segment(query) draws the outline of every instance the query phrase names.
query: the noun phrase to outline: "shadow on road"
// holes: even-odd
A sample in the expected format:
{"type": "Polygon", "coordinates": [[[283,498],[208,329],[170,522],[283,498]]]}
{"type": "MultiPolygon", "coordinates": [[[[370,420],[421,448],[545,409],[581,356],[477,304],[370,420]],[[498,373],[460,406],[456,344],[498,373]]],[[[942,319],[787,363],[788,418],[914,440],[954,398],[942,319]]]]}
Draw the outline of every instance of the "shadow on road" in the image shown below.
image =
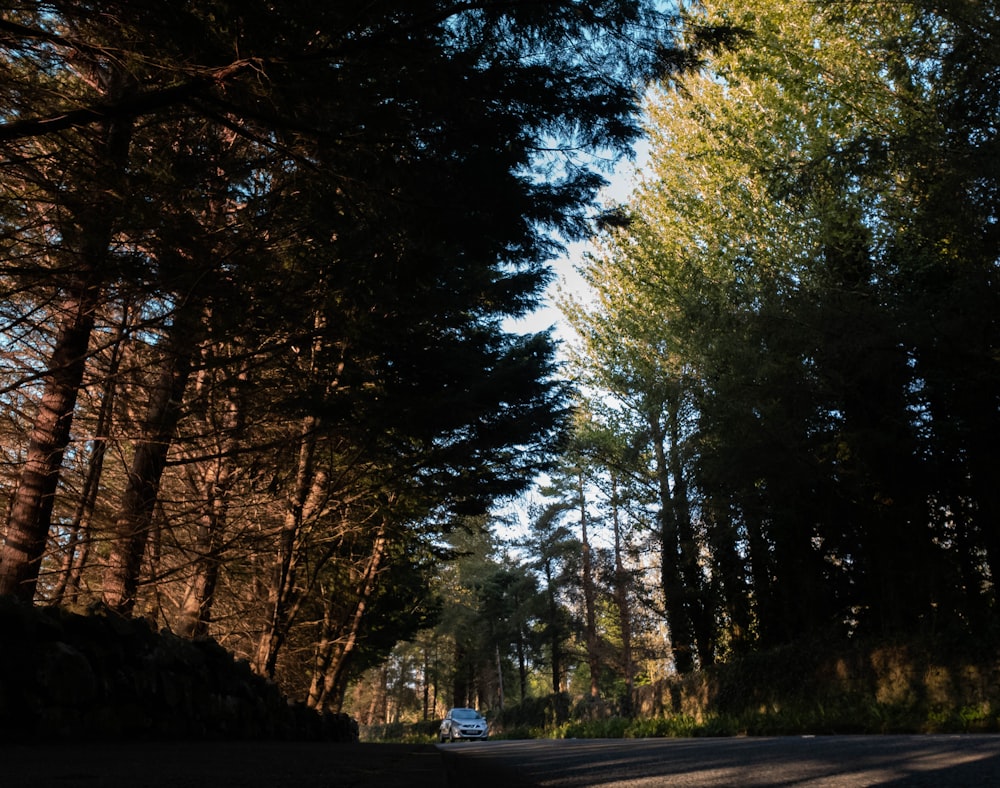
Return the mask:
{"type": "Polygon", "coordinates": [[[516,785],[561,788],[670,785],[675,786],[878,786],[975,786],[1000,785],[1000,738],[993,736],[836,736],[820,737],[748,738],[668,740],[578,740],[487,743],[473,747],[443,747],[451,786],[472,785],[516,785]]]}

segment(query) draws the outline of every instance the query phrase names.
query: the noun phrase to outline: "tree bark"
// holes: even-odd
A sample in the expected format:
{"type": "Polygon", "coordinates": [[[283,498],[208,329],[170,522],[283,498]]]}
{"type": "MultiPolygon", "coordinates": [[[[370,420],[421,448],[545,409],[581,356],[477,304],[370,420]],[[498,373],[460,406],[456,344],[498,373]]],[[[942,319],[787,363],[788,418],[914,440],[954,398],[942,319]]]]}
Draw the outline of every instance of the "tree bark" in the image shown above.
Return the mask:
{"type": "Polygon", "coordinates": [[[626,687],[626,691],[622,709],[624,716],[631,717],[633,709],[634,675],[634,662],[632,646],[632,614],[629,598],[629,580],[623,558],[622,530],[620,519],[617,476],[612,472],[612,484],[611,509],[613,530],[615,571],[614,582],[614,599],[618,611],[619,625],[622,641],[622,666],[626,687]]]}
{"type": "MultiPolygon", "coordinates": [[[[214,496],[206,505],[198,526],[195,549],[198,553],[178,614],[177,633],[182,637],[193,638],[207,636],[211,618],[211,611],[221,567],[220,547],[227,505],[223,494],[214,496]]],[[[221,485],[227,483],[220,478],[221,485]]]]}
{"type": "Polygon", "coordinates": [[[138,581],[167,457],[181,415],[183,399],[200,333],[203,306],[198,299],[184,299],[180,304],[168,333],[157,379],[152,390],[141,437],[136,447],[121,505],[113,526],[111,549],[104,574],[103,601],[109,608],[127,616],[131,615],[137,600],[138,581]]]}
{"type": "Polygon", "coordinates": [[[552,692],[556,694],[562,693],[562,642],[563,634],[559,619],[561,611],[556,595],[551,560],[547,560],[544,565],[544,570],[546,581],[546,589],[549,617],[549,626],[550,660],[552,692]]]}
{"type": "Polygon", "coordinates": [[[25,463],[10,509],[5,540],[0,558],[0,595],[11,594],[27,602],[34,599],[42,559],[45,549],[65,449],[69,441],[74,409],[82,382],[90,336],[95,322],[95,311],[100,301],[101,283],[95,271],[74,283],[60,309],[61,327],[50,362],[40,404],[30,436],[25,463]]]}
{"type": "Polygon", "coordinates": [[[596,699],[599,695],[600,657],[598,651],[598,642],[596,618],[596,591],[593,577],[592,554],[588,534],[588,524],[583,472],[578,472],[578,491],[580,514],[582,557],[582,580],[585,612],[585,639],[588,665],[590,672],[590,697],[596,699]]]}
{"type": "MultiPolygon", "coordinates": [[[[211,460],[201,477],[192,481],[192,487],[199,488],[203,502],[194,544],[195,556],[190,577],[179,611],[178,635],[191,638],[207,635],[222,559],[221,555],[228,518],[231,488],[237,476],[237,468],[234,456],[245,421],[244,412],[237,387],[233,387],[222,404],[221,426],[223,434],[217,457],[211,460]]],[[[198,465],[190,466],[192,477],[198,465]]],[[[206,430],[212,427],[206,423],[206,430]]]]}
{"type": "Polygon", "coordinates": [[[695,648],[702,668],[714,662],[714,646],[712,613],[706,597],[705,578],[700,564],[702,544],[695,531],[688,488],[687,474],[682,457],[681,402],[679,395],[668,398],[666,415],[669,435],[667,457],[669,465],[669,474],[673,481],[671,499],[677,529],[683,602],[691,625],[695,648]]]}
{"type": "Polygon", "coordinates": [[[126,325],[128,321],[128,310],[126,306],[110,348],[111,354],[102,392],[101,404],[97,419],[86,478],[70,528],[69,540],[66,546],[60,578],[52,597],[53,604],[60,605],[68,594],[69,601],[75,604],[78,600],[82,570],[86,564],[91,544],[91,522],[96,505],[107,449],[111,419],[114,407],[126,325]]]}
{"type": "Polygon", "coordinates": [[[366,610],[377,585],[377,578],[384,564],[388,544],[386,525],[384,522],[378,530],[363,569],[359,574],[352,596],[355,601],[337,622],[330,613],[337,601],[327,596],[324,602],[325,608],[323,636],[316,649],[315,667],[307,702],[310,707],[318,709],[329,708],[338,712],[342,704],[348,676],[347,669],[350,660],[359,642],[366,610]]]}
{"type": "MultiPolygon", "coordinates": [[[[76,274],[66,288],[66,295],[56,316],[59,327],[34,424],[30,433],[26,459],[9,511],[5,540],[0,556],[0,595],[11,594],[27,602],[33,602],[46,543],[65,450],[70,438],[73,415],[83,378],[90,339],[103,293],[103,271],[125,188],[115,190],[112,185],[119,183],[127,165],[133,123],[127,118],[105,122],[93,154],[97,172],[90,175],[103,181],[100,195],[76,193],[67,199],[67,217],[58,228],[76,274]]],[[[76,185],[82,191],[90,191],[89,178],[76,185]]],[[[121,84],[115,90],[126,90],[121,84]]]]}
{"type": "MultiPolygon", "coordinates": [[[[261,675],[274,677],[278,655],[305,596],[305,590],[297,587],[297,572],[305,523],[319,507],[324,498],[328,475],[316,471],[315,456],[323,419],[311,414],[304,417],[300,426],[298,458],[295,481],[278,535],[277,550],[268,591],[267,618],[261,632],[253,662],[254,670],[261,675]]],[[[321,314],[315,314],[313,325],[315,336],[311,349],[309,373],[314,381],[320,376],[319,359],[324,348],[323,330],[326,322],[321,314]]],[[[338,376],[344,367],[341,359],[340,367],[324,381],[328,393],[338,385],[338,376]]]]}
{"type": "Polygon", "coordinates": [[[294,619],[301,593],[296,589],[299,539],[306,515],[310,493],[317,485],[314,470],[314,464],[319,418],[307,415],[301,424],[295,486],[289,499],[278,536],[277,551],[273,566],[271,582],[268,589],[267,618],[259,639],[253,663],[255,671],[261,675],[273,678],[279,653],[294,619]]]}
{"type": "Polygon", "coordinates": [[[664,445],[666,438],[659,414],[649,414],[648,421],[655,461],[659,498],[659,516],[661,564],[661,583],[675,669],[682,674],[690,672],[694,669],[693,638],[692,626],[684,600],[686,594],[681,566],[680,543],[676,513],[671,496],[669,469],[666,450],[664,445]]]}

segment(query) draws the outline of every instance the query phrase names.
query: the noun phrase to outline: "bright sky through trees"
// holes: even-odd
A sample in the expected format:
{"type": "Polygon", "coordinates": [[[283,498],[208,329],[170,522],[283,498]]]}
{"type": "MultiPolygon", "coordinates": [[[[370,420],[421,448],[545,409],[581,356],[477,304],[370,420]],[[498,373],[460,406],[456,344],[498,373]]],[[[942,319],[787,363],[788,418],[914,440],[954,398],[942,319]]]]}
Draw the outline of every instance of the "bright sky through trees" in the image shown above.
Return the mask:
{"type": "MultiPolygon", "coordinates": [[[[564,254],[553,261],[554,279],[546,290],[543,306],[523,318],[508,321],[506,325],[513,331],[538,332],[554,326],[556,338],[562,341],[572,341],[573,331],[567,324],[558,304],[563,294],[575,297],[586,297],[587,288],[577,269],[584,255],[594,250],[592,239],[567,243],[564,254]]],[[[627,203],[637,179],[641,177],[649,152],[648,141],[644,138],[636,142],[633,159],[621,159],[608,177],[608,184],[601,192],[601,205],[609,208],[627,203]]]]}

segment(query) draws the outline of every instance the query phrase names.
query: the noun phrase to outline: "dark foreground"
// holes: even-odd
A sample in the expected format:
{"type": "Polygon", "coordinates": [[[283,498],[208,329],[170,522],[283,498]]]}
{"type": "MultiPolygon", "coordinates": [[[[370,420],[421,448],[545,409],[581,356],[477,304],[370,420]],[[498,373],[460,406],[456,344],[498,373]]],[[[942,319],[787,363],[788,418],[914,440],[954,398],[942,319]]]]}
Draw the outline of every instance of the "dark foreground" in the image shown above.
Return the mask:
{"type": "Polygon", "coordinates": [[[138,742],[134,743],[58,745],[0,745],[0,788],[426,788],[446,786],[444,756],[434,745],[397,745],[277,742],[138,742]]]}
{"type": "Polygon", "coordinates": [[[808,786],[815,788],[855,788],[859,786],[1000,786],[1000,736],[839,736],[717,739],[512,741],[433,746],[423,745],[209,742],[0,746],[0,787],[8,788],[432,788],[584,788],[652,788],[662,786],[808,786]]]}

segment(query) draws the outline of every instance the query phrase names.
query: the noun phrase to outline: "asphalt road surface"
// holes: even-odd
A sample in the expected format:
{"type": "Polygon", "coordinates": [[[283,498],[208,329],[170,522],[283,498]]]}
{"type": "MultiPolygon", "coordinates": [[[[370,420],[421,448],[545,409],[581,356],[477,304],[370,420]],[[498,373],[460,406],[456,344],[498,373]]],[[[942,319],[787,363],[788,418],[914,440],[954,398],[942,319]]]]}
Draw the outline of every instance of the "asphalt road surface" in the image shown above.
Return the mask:
{"type": "Polygon", "coordinates": [[[564,788],[599,786],[603,788],[652,788],[656,786],[777,786],[821,788],[856,788],[860,786],[951,786],[1000,787],[1000,736],[828,736],[814,737],[610,740],[512,741],[447,745],[440,749],[454,754],[462,776],[488,775],[498,767],[513,772],[512,785],[564,788]]]}
{"type": "Polygon", "coordinates": [[[426,745],[210,742],[30,745],[0,744],[0,788],[502,788],[651,788],[655,786],[782,786],[788,788],[856,788],[860,786],[971,786],[986,788],[1000,785],[1000,737],[993,736],[818,737],[615,740],[505,741],[426,745]]]}

